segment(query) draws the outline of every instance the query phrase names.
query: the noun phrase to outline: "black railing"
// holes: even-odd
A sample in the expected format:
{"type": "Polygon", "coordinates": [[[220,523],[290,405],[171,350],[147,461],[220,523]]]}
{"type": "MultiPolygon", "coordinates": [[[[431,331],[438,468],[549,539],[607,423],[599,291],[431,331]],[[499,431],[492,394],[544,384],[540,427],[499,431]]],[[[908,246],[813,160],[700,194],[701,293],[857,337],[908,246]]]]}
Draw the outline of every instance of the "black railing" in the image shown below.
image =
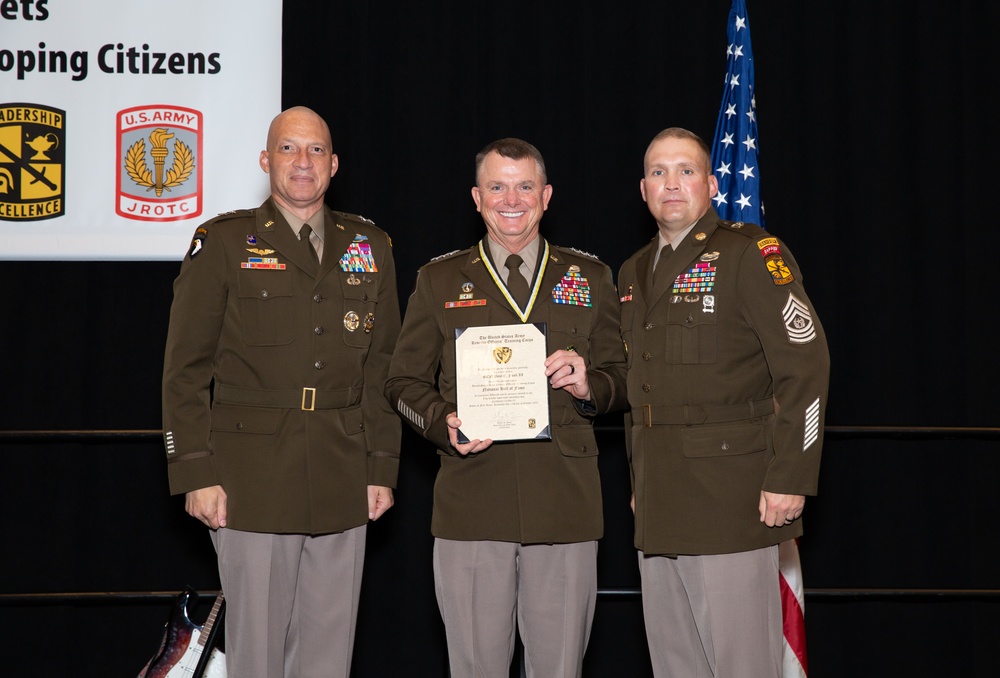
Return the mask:
{"type": "MultiPolygon", "coordinates": [[[[964,601],[1000,602],[1000,589],[891,589],[805,588],[805,597],[809,602],[840,601],[964,601]]],[[[1000,440],[1000,428],[948,427],[826,426],[823,438],[831,440],[874,439],[917,440],[1000,440]]],[[[0,448],[6,444],[124,443],[147,443],[160,441],[163,433],[159,430],[76,430],[72,431],[0,431],[0,448]]],[[[148,591],[144,592],[117,592],[0,594],[0,606],[63,605],[95,605],[133,603],[158,603],[175,598],[178,592],[148,591]]],[[[639,588],[599,588],[598,597],[603,600],[639,600],[639,588]]],[[[597,426],[603,432],[621,431],[622,426],[597,426]]],[[[205,591],[206,595],[218,595],[217,591],[205,591]]]]}

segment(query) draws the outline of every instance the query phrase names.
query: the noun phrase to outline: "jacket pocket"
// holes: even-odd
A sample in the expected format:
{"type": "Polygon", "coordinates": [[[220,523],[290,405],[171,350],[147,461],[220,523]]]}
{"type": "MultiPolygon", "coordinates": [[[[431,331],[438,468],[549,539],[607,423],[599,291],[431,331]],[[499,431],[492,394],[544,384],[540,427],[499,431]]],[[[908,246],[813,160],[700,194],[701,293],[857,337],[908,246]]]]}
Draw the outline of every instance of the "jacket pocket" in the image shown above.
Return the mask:
{"type": "Polygon", "coordinates": [[[708,364],[717,362],[717,327],[715,313],[707,313],[702,311],[700,306],[693,308],[694,304],[682,303],[671,309],[666,328],[666,343],[665,358],[667,364],[708,364]]]}
{"type": "Polygon", "coordinates": [[[598,449],[592,426],[588,423],[584,425],[564,426],[557,426],[553,428],[555,440],[563,456],[570,457],[590,457],[598,455],[598,449]]]}
{"type": "Polygon", "coordinates": [[[292,277],[287,271],[271,270],[241,270],[238,277],[239,283],[238,293],[242,317],[241,329],[244,343],[249,346],[268,346],[285,345],[292,342],[294,322],[293,283],[292,277]]]}
{"type": "Polygon", "coordinates": [[[682,429],[683,452],[685,457],[698,458],[733,456],[756,453],[768,449],[763,421],[714,426],[695,426],[682,429]]]}
{"type": "Polygon", "coordinates": [[[282,413],[279,409],[221,404],[213,404],[212,413],[211,428],[214,433],[225,433],[272,435],[276,433],[282,413]]]}

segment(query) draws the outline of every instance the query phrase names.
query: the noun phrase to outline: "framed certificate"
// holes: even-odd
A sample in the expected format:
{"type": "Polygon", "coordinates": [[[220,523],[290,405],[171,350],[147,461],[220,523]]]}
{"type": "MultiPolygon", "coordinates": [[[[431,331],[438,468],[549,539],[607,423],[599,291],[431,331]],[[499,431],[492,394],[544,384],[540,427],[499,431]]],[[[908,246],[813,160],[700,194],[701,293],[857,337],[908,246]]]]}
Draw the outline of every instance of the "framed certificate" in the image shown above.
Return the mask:
{"type": "Polygon", "coordinates": [[[457,414],[462,423],[457,435],[460,442],[467,442],[474,439],[500,441],[551,439],[549,411],[549,384],[544,365],[547,355],[545,323],[521,324],[461,328],[455,329],[457,414]]]}

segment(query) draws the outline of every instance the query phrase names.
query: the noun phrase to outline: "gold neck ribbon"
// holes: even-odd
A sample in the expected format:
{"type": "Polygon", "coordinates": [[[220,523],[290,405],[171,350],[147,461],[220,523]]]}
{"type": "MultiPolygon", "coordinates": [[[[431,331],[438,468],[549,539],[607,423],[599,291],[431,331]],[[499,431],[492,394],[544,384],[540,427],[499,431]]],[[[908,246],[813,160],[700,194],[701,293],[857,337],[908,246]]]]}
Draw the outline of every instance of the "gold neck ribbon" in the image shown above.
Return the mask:
{"type": "Polygon", "coordinates": [[[491,276],[497,286],[523,323],[527,322],[536,300],[549,259],[549,245],[544,239],[544,249],[540,267],[535,276],[535,283],[532,288],[527,307],[523,312],[508,291],[502,279],[493,266],[484,249],[483,240],[479,244],[479,253],[491,276]]]}

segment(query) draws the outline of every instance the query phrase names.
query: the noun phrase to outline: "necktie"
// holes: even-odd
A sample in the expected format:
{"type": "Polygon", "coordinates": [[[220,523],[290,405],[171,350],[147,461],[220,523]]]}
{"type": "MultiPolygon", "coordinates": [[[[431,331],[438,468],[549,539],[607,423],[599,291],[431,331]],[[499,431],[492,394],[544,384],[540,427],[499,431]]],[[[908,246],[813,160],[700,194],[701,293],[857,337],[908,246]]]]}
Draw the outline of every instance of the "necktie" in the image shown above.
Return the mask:
{"type": "Polygon", "coordinates": [[[659,251],[653,273],[653,284],[655,288],[661,281],[664,274],[663,272],[666,268],[666,259],[668,259],[673,250],[670,245],[664,245],[659,251]]]}
{"type": "Polygon", "coordinates": [[[310,236],[312,232],[312,228],[307,224],[303,224],[300,230],[300,239],[307,249],[312,260],[317,266],[320,264],[317,252],[311,241],[310,236]]]}
{"type": "Polygon", "coordinates": [[[518,255],[512,253],[506,260],[505,265],[508,270],[507,285],[508,290],[519,306],[523,310],[526,306],[530,296],[530,291],[528,283],[518,269],[524,260],[518,255]]]}

